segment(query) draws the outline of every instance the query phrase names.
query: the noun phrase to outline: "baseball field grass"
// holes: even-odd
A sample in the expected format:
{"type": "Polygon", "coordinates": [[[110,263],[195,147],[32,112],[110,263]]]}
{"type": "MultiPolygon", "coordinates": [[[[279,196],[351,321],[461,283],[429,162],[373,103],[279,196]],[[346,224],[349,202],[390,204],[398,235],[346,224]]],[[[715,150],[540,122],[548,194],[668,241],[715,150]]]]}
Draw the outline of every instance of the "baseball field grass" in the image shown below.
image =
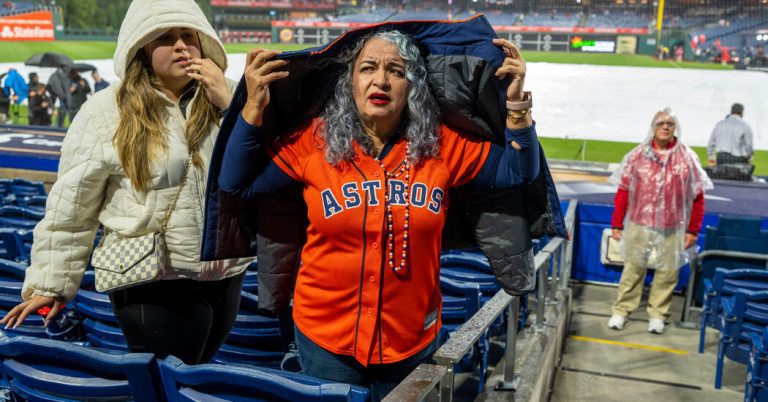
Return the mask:
{"type": "MultiPolygon", "coordinates": [[[[527,61],[534,62],[605,65],[647,67],[711,69],[733,69],[733,66],[724,66],[712,63],[661,61],[647,55],[631,55],[603,54],[568,52],[546,52],[524,51],[523,54],[527,61]]],[[[62,53],[75,60],[94,59],[108,59],[112,58],[116,46],[116,42],[92,41],[57,41],[53,42],[0,42],[0,62],[22,62],[34,54],[48,51],[62,53]]],[[[262,47],[282,50],[286,51],[302,49],[309,46],[296,44],[252,44],[240,43],[238,44],[225,44],[226,50],[230,53],[244,53],[255,47],[262,47]]]]}
{"type": "MultiPolygon", "coordinates": [[[[538,62],[646,67],[710,69],[732,69],[732,66],[723,66],[711,63],[660,61],[646,55],[628,55],[526,51],[522,53],[528,62],[538,62]]],[[[0,62],[22,62],[35,53],[50,51],[63,53],[75,60],[96,59],[111,59],[116,45],[114,42],[92,41],[56,41],[52,42],[0,42],[0,62]]],[[[549,158],[603,162],[620,162],[624,154],[637,144],[620,142],[550,138],[542,138],[542,142],[549,158]],[[586,144],[585,150],[582,156],[581,147],[586,144]]],[[[261,47],[278,49],[286,51],[302,49],[307,46],[295,44],[225,44],[228,53],[245,53],[253,47],[261,47]]],[[[753,162],[757,165],[756,175],[768,175],[768,151],[756,151],[753,162]]],[[[706,154],[703,147],[694,147],[703,162],[706,163],[706,154]]],[[[26,106],[20,112],[19,123],[26,124],[26,106]]]]}

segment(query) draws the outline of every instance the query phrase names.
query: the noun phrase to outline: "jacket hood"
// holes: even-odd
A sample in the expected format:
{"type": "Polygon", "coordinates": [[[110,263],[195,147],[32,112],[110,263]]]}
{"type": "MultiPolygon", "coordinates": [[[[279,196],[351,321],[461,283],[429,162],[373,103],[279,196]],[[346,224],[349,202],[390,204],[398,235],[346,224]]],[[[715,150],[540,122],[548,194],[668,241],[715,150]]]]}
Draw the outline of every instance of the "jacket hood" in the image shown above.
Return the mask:
{"type": "Polygon", "coordinates": [[[116,75],[123,79],[128,62],[133,58],[138,50],[168,30],[176,27],[194,29],[199,33],[203,57],[212,59],[224,72],[227,66],[226,52],[216,33],[197,4],[192,0],[132,0],[120,29],[117,46],[114,56],[114,67],[116,75]]]}

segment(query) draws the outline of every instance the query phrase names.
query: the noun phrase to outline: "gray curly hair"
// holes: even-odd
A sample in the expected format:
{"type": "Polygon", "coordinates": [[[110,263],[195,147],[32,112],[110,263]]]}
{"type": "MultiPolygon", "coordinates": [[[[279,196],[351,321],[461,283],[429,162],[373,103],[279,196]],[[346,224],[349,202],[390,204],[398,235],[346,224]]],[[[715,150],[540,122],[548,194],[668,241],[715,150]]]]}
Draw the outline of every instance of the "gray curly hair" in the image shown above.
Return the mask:
{"type": "Polygon", "coordinates": [[[422,159],[438,156],[439,150],[439,110],[436,102],[429,89],[426,66],[414,41],[406,35],[398,31],[380,31],[364,37],[351,49],[340,55],[340,62],[345,63],[347,67],[338,79],[333,96],[328,102],[320,116],[325,123],[320,129],[320,133],[324,136],[326,159],[333,166],[343,161],[351,161],[354,157],[353,142],[357,142],[367,154],[374,155],[373,141],[365,132],[358,116],[352,89],[352,77],[355,61],[366,43],[372,39],[380,39],[395,45],[406,66],[406,78],[409,84],[408,101],[404,123],[404,134],[410,143],[409,162],[416,163],[422,159]]]}

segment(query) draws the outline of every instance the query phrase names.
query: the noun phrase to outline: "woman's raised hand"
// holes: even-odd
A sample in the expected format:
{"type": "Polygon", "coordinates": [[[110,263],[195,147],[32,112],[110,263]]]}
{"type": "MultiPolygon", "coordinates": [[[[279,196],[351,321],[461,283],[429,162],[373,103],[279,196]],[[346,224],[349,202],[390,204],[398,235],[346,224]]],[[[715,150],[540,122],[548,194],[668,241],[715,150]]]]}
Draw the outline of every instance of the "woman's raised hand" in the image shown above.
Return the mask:
{"type": "Polygon", "coordinates": [[[282,52],[281,51],[261,49],[253,49],[247,55],[246,64],[244,74],[248,93],[247,100],[242,112],[243,119],[248,123],[255,126],[262,126],[263,112],[270,100],[269,85],[273,82],[288,76],[288,71],[274,71],[289,64],[286,60],[275,60],[274,57],[282,52]]]}
{"type": "Polygon", "coordinates": [[[526,72],[526,63],[520,53],[519,49],[511,42],[504,39],[497,38],[492,40],[495,45],[502,47],[505,57],[502,66],[494,73],[497,77],[502,78],[508,75],[512,78],[507,91],[507,100],[514,102],[523,101],[524,84],[526,72]]]}
{"type": "Polygon", "coordinates": [[[5,328],[15,328],[22,324],[28,315],[36,313],[39,308],[44,307],[51,307],[50,311],[46,317],[45,326],[47,326],[49,321],[58,314],[62,307],[62,303],[61,299],[47,296],[35,295],[28,300],[16,306],[7,313],[5,317],[0,321],[0,325],[5,325],[5,328]]]}
{"type": "Polygon", "coordinates": [[[232,98],[232,91],[227,82],[223,72],[212,60],[208,59],[193,58],[189,60],[188,64],[185,68],[189,77],[199,82],[204,88],[209,99],[215,106],[221,110],[228,108],[232,98]]]}

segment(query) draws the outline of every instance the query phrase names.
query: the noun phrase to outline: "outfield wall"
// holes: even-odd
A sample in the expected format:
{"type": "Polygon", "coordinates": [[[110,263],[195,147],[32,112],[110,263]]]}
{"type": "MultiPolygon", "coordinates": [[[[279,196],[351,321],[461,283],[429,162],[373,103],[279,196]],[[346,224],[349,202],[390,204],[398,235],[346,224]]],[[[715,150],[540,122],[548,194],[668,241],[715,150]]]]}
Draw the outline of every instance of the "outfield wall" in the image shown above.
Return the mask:
{"type": "MultiPolygon", "coordinates": [[[[714,125],[727,114],[732,103],[739,102],[745,105],[745,119],[752,127],[755,134],[755,148],[768,150],[768,74],[754,71],[685,69],[530,63],[526,87],[534,93],[534,114],[540,135],[549,137],[638,142],[645,138],[650,121],[655,112],[669,105],[680,118],[683,140],[692,145],[705,145],[714,125]]],[[[42,82],[46,82],[54,69],[27,67],[19,63],[0,63],[0,73],[12,67],[19,69],[25,78],[29,71],[38,71],[42,82]]],[[[229,57],[230,66],[226,76],[239,81],[245,62],[245,54],[234,54],[229,57]]],[[[95,65],[109,82],[115,82],[112,60],[77,60],[95,65]]],[[[89,81],[91,75],[83,74],[89,81]]]]}

